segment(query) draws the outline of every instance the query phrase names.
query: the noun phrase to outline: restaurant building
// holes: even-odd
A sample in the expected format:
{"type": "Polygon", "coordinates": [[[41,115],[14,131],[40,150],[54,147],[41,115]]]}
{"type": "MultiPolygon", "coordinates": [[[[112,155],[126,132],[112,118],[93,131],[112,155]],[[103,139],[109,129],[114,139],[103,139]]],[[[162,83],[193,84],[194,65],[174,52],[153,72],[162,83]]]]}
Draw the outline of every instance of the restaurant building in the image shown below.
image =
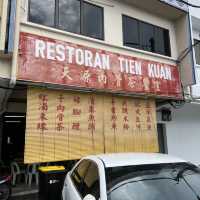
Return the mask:
{"type": "Polygon", "coordinates": [[[162,130],[157,131],[157,124],[156,111],[159,106],[168,102],[176,102],[183,99],[181,80],[184,80],[183,84],[188,85],[193,75],[192,70],[193,66],[191,56],[186,56],[181,62],[177,62],[179,56],[188,46],[191,42],[189,16],[186,8],[182,9],[177,5],[170,4],[166,1],[148,0],[128,0],[124,1],[110,0],[49,0],[45,1],[35,0],[2,0],[0,6],[0,45],[0,65],[1,87],[0,91],[1,113],[1,156],[2,160],[23,159],[23,163],[37,163],[79,159],[83,156],[90,154],[118,152],[157,152],[162,150],[162,130]]]}

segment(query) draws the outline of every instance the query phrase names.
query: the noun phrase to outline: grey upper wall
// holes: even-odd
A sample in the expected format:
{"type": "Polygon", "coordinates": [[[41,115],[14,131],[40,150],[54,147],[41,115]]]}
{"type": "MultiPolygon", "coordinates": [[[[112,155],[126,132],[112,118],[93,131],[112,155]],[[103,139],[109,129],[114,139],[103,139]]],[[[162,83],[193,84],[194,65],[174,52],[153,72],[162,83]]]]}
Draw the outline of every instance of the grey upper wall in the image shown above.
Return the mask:
{"type": "MultiPolygon", "coordinates": [[[[191,15],[195,17],[200,19],[200,8],[198,8],[190,7],[190,11],[191,15]]],[[[190,3],[197,5],[199,5],[200,7],[200,1],[198,0],[190,0],[190,3]]]]}

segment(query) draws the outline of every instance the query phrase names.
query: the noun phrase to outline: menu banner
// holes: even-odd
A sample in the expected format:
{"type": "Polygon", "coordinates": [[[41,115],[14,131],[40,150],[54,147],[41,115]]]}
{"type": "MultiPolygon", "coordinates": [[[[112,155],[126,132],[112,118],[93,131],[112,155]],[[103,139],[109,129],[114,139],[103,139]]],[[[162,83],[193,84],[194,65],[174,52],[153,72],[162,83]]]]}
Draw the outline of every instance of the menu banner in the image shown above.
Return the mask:
{"type": "Polygon", "coordinates": [[[158,145],[156,119],[156,114],[155,101],[120,97],[115,97],[111,95],[102,95],[67,92],[62,91],[33,88],[29,88],[27,98],[26,136],[25,137],[25,155],[24,162],[29,163],[48,162],[79,159],[84,156],[104,153],[121,152],[158,152],[158,145]]]}

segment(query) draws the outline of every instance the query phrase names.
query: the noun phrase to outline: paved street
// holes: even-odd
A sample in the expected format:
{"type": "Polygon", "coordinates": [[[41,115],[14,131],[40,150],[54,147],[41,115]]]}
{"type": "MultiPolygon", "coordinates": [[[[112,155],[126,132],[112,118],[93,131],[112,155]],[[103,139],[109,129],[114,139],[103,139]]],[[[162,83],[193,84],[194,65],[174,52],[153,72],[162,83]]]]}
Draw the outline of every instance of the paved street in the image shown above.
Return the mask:
{"type": "Polygon", "coordinates": [[[38,199],[38,194],[32,194],[28,195],[20,196],[11,197],[10,200],[38,200],[39,198],[38,199]]]}

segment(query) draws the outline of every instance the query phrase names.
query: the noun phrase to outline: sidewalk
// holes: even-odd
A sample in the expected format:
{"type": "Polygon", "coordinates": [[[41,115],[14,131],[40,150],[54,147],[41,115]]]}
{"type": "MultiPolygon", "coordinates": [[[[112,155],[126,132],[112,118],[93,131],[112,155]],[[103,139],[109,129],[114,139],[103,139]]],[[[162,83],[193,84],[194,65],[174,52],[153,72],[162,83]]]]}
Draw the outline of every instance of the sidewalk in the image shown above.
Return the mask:
{"type": "Polygon", "coordinates": [[[11,197],[10,200],[39,200],[38,195],[39,194],[28,194],[30,195],[19,196],[11,197]]]}
{"type": "Polygon", "coordinates": [[[12,194],[10,200],[36,200],[40,199],[38,197],[38,186],[34,185],[34,184],[30,187],[26,184],[18,184],[17,186],[12,188],[12,194]]]}

